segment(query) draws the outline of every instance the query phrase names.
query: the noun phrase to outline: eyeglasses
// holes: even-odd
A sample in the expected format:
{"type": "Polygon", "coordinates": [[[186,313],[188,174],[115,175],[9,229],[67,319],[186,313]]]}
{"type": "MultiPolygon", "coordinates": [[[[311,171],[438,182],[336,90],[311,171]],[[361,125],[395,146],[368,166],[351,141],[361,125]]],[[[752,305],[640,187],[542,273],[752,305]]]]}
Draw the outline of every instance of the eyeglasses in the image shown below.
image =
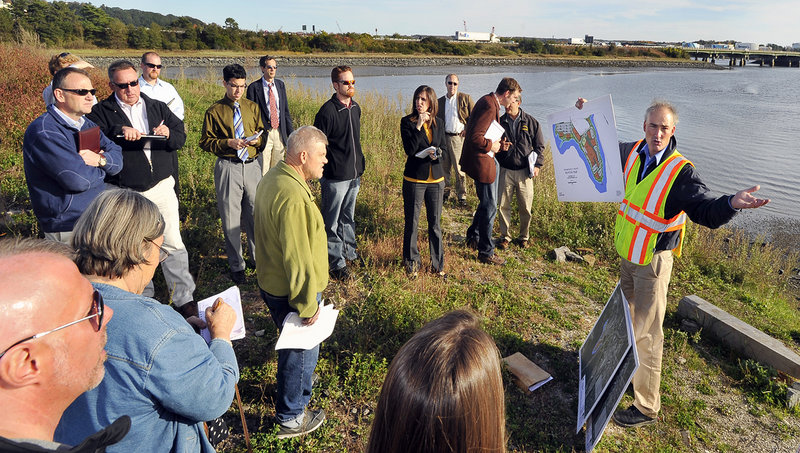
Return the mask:
{"type": "Polygon", "coordinates": [[[266,65],[263,67],[267,69],[276,70],[277,68],[276,64],[275,66],[271,65],[266,65]]]}
{"type": "Polygon", "coordinates": [[[152,69],[161,69],[163,66],[160,64],[155,64],[147,62],[145,62],[144,65],[152,69]]]}
{"type": "Polygon", "coordinates": [[[448,85],[457,86],[458,84],[458,82],[447,81],[446,84],[448,85]]]}
{"type": "Polygon", "coordinates": [[[97,90],[95,89],[75,89],[61,88],[57,88],[63,91],[74,93],[80,96],[85,96],[88,94],[96,95],[95,94],[97,90]]]}
{"type": "Polygon", "coordinates": [[[138,86],[139,82],[138,79],[127,83],[122,83],[110,82],[114,85],[120,89],[127,89],[129,86],[132,87],[138,86]]]}
{"type": "Polygon", "coordinates": [[[39,338],[81,322],[87,320],[97,317],[97,322],[93,326],[95,332],[99,332],[102,327],[104,308],[104,301],[102,295],[96,290],[93,291],[92,304],[90,308],[89,315],[51,330],[33,335],[23,339],[13,344],[0,353],[0,358],[12,348],[25,342],[39,338]]]}
{"type": "Polygon", "coordinates": [[[156,244],[153,240],[147,240],[150,242],[154,245],[159,248],[159,263],[163,263],[170,255],[170,253],[160,245],[156,244]]]}
{"type": "Polygon", "coordinates": [[[355,86],[355,80],[349,81],[343,80],[338,81],[338,83],[346,86],[355,86]]]}

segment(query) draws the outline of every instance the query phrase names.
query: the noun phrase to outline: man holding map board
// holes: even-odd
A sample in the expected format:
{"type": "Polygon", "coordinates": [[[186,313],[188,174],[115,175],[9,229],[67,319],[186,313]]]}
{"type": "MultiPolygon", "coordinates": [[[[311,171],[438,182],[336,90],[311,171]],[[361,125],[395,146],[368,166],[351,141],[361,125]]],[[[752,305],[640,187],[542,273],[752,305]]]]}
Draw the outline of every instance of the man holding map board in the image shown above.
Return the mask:
{"type": "MultiPolygon", "coordinates": [[[[664,335],[662,327],[666,308],[666,297],[673,264],[673,254],[680,256],[687,216],[694,222],[710,228],[717,228],[728,222],[742,209],[757,208],[768,203],[769,199],[756,198],[751,194],[759,189],[758,185],[740,191],[733,195],[713,197],[695,170],[693,164],[678,151],[674,135],[678,118],[677,110],[667,101],[654,101],[645,112],[643,127],[645,138],[636,142],[620,143],[619,148],[624,171],[624,198],[617,213],[614,236],[616,248],[621,258],[620,284],[629,305],[640,366],[633,377],[634,403],[629,408],[615,411],[613,418],[620,426],[635,427],[655,423],[660,407],[660,396],[659,392],[664,335]]],[[[586,100],[580,97],[574,106],[582,109],[586,100]]]]}

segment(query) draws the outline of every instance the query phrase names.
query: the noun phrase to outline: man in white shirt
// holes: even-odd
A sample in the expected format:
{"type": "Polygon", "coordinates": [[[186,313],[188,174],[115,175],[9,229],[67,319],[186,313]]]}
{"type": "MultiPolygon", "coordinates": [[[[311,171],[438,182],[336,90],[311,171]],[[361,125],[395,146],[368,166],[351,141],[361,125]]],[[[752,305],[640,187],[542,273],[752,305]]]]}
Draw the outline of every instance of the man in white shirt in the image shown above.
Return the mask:
{"type": "Polygon", "coordinates": [[[453,177],[455,180],[456,194],[460,206],[466,206],[465,174],[460,169],[458,163],[460,159],[464,140],[465,127],[474,106],[474,102],[468,94],[458,92],[459,80],[457,74],[448,74],[446,78],[447,95],[438,98],[438,106],[437,115],[445,125],[445,130],[449,146],[442,155],[442,162],[444,170],[445,184],[444,201],[449,198],[453,177]],[[451,167],[454,172],[451,179],[451,167]]]}
{"type": "Polygon", "coordinates": [[[245,97],[258,104],[265,131],[266,146],[260,155],[262,160],[262,175],[284,158],[285,147],[289,136],[294,130],[292,119],[289,112],[285,85],[283,81],[275,78],[277,70],[277,63],[274,57],[266,55],[260,58],[259,63],[264,77],[251,83],[247,88],[245,97]]]}
{"type": "Polygon", "coordinates": [[[160,56],[155,52],[150,51],[143,54],[141,60],[140,92],[153,99],[159,100],[167,104],[171,111],[182,121],[184,120],[184,104],[180,96],[173,85],[159,78],[161,70],[163,66],[160,56]]]}

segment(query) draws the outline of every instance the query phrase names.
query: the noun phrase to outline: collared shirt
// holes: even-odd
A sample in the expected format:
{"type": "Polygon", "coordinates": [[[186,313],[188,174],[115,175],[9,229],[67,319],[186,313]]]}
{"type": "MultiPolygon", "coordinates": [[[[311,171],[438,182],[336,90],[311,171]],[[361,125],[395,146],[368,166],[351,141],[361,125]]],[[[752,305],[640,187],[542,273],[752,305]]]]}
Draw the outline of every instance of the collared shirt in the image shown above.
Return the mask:
{"type": "MultiPolygon", "coordinates": [[[[149,134],[147,113],[145,104],[141,96],[139,99],[134,105],[129,105],[120,100],[115,92],[115,100],[131,123],[132,127],[143,134],[149,134]]],[[[144,140],[143,152],[152,165],[150,145],[149,141],[144,140]]]]}
{"type": "Polygon", "coordinates": [[[149,97],[166,103],[170,109],[179,119],[184,120],[184,104],[179,94],[172,84],[157,78],[152,85],[144,80],[143,76],[139,76],[139,84],[141,92],[149,97]]]}
{"type": "Polygon", "coordinates": [[[456,94],[448,98],[445,95],[445,118],[446,132],[452,134],[459,134],[464,130],[465,126],[460,120],[458,114],[458,95],[456,94]]]}
{"type": "Polygon", "coordinates": [[[508,137],[512,142],[516,142],[518,127],[519,122],[522,115],[518,112],[517,116],[513,118],[510,114],[506,115],[509,121],[510,131],[510,137],[508,137]]]}
{"type": "Polygon", "coordinates": [[[643,179],[648,168],[654,160],[656,167],[660,162],[662,157],[667,148],[666,146],[663,150],[650,157],[649,148],[646,142],[643,147],[639,153],[644,155],[644,165],[642,166],[642,170],[640,178],[643,179]]]}
{"type": "MultiPolygon", "coordinates": [[[[277,89],[274,80],[268,83],[264,77],[262,77],[262,81],[265,99],[267,111],[268,111],[270,115],[270,119],[272,119],[270,110],[269,106],[269,102],[270,90],[275,100],[276,105],[277,119],[280,123],[280,102],[277,89]]],[[[265,128],[269,128],[270,124],[264,124],[265,128]]]]}
{"type": "Polygon", "coordinates": [[[68,116],[56,106],[54,104],[54,109],[57,114],[67,123],[67,125],[80,131],[83,126],[85,122],[85,117],[81,116],[78,121],[76,121],[68,116]]]}

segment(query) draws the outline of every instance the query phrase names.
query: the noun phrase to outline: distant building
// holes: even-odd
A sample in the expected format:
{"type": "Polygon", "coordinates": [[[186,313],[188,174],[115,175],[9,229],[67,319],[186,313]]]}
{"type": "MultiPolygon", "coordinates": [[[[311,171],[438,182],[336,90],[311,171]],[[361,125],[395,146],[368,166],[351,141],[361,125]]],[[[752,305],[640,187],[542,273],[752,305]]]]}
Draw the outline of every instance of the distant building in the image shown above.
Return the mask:
{"type": "Polygon", "coordinates": [[[793,43],[791,46],[793,50],[800,50],[800,43],[793,43]]]}
{"type": "Polygon", "coordinates": [[[455,31],[455,40],[465,42],[482,42],[499,43],[500,41],[498,37],[494,33],[474,32],[467,32],[455,31]]]}
{"type": "Polygon", "coordinates": [[[569,39],[568,43],[572,45],[581,45],[585,44],[585,42],[584,38],[569,38],[569,39]]]}
{"type": "Polygon", "coordinates": [[[702,46],[699,44],[695,42],[686,42],[681,45],[685,48],[694,49],[700,49],[702,46]]]}

